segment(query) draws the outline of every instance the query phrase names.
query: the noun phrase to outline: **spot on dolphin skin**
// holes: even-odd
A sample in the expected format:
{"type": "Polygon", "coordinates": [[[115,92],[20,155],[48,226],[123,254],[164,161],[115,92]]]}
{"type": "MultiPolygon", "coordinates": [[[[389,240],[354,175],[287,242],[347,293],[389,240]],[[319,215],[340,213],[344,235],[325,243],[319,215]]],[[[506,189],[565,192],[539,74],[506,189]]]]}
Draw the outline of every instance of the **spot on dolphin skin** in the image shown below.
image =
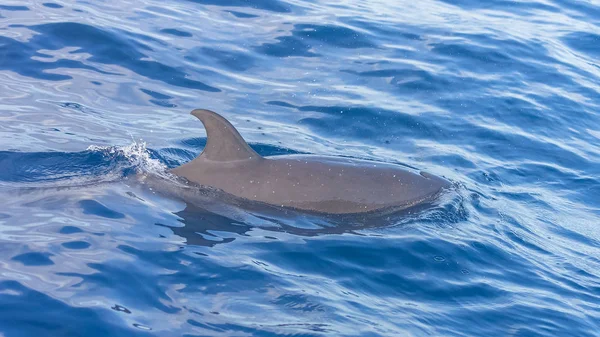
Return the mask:
{"type": "Polygon", "coordinates": [[[115,219],[120,219],[125,217],[125,215],[119,212],[111,210],[102,204],[94,200],[88,200],[82,200],[78,203],[82,208],[84,214],[90,214],[95,215],[106,218],[115,219]]]}
{"type": "Polygon", "coordinates": [[[13,261],[17,261],[21,263],[26,266],[42,266],[53,265],[54,263],[49,257],[53,255],[49,253],[29,252],[31,253],[26,253],[16,256],[12,258],[13,261]]]}

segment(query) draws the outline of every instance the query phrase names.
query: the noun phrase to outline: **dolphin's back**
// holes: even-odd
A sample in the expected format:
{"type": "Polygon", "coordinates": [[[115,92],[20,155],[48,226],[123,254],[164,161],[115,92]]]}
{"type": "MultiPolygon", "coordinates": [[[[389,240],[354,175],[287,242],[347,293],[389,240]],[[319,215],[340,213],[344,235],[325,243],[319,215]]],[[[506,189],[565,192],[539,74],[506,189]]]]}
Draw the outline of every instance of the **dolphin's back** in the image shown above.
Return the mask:
{"type": "Polygon", "coordinates": [[[404,169],[398,165],[351,159],[301,155],[262,157],[252,150],[232,125],[220,115],[208,110],[195,110],[191,113],[202,121],[207,131],[207,145],[202,154],[192,161],[172,170],[174,174],[181,176],[194,183],[218,189],[238,197],[280,206],[325,213],[351,213],[366,212],[389,207],[408,207],[432,198],[449,184],[446,180],[424,173],[418,174],[404,169]]]}
{"type": "Polygon", "coordinates": [[[232,162],[225,165],[208,161],[196,166],[195,173],[188,172],[187,179],[203,185],[213,187],[243,198],[281,206],[326,213],[357,213],[395,206],[400,207],[407,207],[428,199],[438,194],[441,189],[448,184],[445,180],[432,176],[417,174],[403,169],[397,165],[385,164],[367,161],[337,159],[313,156],[277,156],[253,160],[232,162]]]}

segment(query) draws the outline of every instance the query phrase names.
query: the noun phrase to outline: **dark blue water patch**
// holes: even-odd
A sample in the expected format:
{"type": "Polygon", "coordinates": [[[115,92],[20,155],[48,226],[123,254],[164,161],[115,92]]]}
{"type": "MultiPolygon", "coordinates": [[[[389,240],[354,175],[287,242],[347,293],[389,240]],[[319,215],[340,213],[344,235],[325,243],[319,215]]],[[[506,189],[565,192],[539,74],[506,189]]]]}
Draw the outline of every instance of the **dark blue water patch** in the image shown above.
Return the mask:
{"type": "Polygon", "coordinates": [[[577,51],[582,52],[594,58],[600,57],[600,35],[595,34],[591,33],[577,32],[576,33],[572,33],[563,38],[567,45],[577,51]]]}
{"type": "Polygon", "coordinates": [[[114,166],[114,162],[105,157],[102,152],[88,151],[71,153],[55,152],[49,152],[29,153],[0,151],[0,165],[3,169],[0,172],[0,181],[21,182],[51,181],[61,179],[66,179],[84,175],[99,175],[110,171],[114,166]]]}
{"type": "MultiPolygon", "coordinates": [[[[458,310],[452,310],[453,322],[454,326],[469,326],[469,333],[475,336],[484,336],[488,335],[501,336],[518,336],[523,337],[536,336],[596,336],[595,331],[573,315],[560,309],[560,302],[551,308],[533,303],[525,302],[516,299],[512,302],[502,301],[489,305],[495,308],[476,309],[470,308],[462,308],[458,310]],[[497,306],[504,310],[496,310],[497,306]]],[[[439,317],[434,317],[427,323],[436,326],[446,320],[439,317]]]]}
{"type": "Polygon", "coordinates": [[[323,242],[312,241],[304,247],[276,242],[268,243],[269,247],[259,258],[266,263],[276,265],[285,265],[288,269],[300,274],[313,273],[318,270],[318,276],[330,279],[335,279],[347,289],[357,289],[372,296],[386,296],[395,300],[410,299],[445,305],[451,303],[455,304],[465,301],[474,301],[486,299],[488,301],[498,300],[509,295],[506,291],[482,282],[471,282],[478,270],[472,270],[469,274],[463,271],[465,267],[470,268],[471,263],[461,258],[457,262],[455,256],[459,257],[464,250],[471,250],[467,247],[453,247],[436,240],[428,241],[420,240],[414,241],[408,240],[397,246],[389,245],[384,242],[379,242],[375,245],[360,244],[357,239],[349,242],[323,240],[323,242]],[[276,249],[279,254],[269,256],[267,250],[276,249]],[[442,285],[435,280],[442,276],[447,282],[442,285]],[[352,277],[338,277],[341,275],[352,275],[352,277]]]}
{"type": "Polygon", "coordinates": [[[431,44],[435,47],[441,47],[437,51],[444,55],[448,53],[456,56],[456,62],[465,62],[464,65],[471,64],[475,62],[489,63],[490,67],[473,68],[485,74],[485,70],[492,70],[496,67],[501,66],[508,72],[512,72],[528,80],[542,83],[555,82],[561,82],[567,84],[574,84],[573,78],[556,69],[556,65],[560,65],[573,71],[580,71],[575,67],[552,56],[545,44],[538,39],[521,40],[502,37],[486,34],[469,34],[459,33],[454,35],[466,39],[460,43],[464,49],[458,48],[454,43],[440,44],[431,44]]]}
{"type": "MultiPolygon", "coordinates": [[[[108,292],[119,294],[119,298],[125,306],[132,307],[151,307],[161,311],[167,314],[174,314],[180,312],[182,309],[169,305],[172,301],[160,284],[153,282],[147,282],[147,280],[138,276],[147,274],[141,269],[144,267],[133,262],[127,263],[120,261],[110,261],[105,263],[90,263],[86,265],[95,271],[89,274],[73,273],[56,273],[59,275],[72,277],[80,279],[82,281],[72,287],[85,289],[89,293],[98,293],[105,294],[108,292]],[[131,291],[131,289],[136,289],[136,291],[131,291]]],[[[121,251],[125,248],[120,247],[121,251]]]]}
{"type": "Polygon", "coordinates": [[[11,260],[17,261],[27,266],[45,266],[52,265],[55,263],[49,258],[54,255],[50,253],[33,252],[25,253],[20,255],[14,256],[11,260]]]}
{"type": "Polygon", "coordinates": [[[29,8],[25,6],[11,5],[0,5],[0,10],[15,11],[28,11],[29,9],[29,8]]]}
{"type": "Polygon", "coordinates": [[[265,104],[288,107],[292,107],[300,111],[319,112],[323,114],[318,117],[308,117],[300,119],[298,122],[339,137],[361,139],[367,142],[384,142],[390,138],[398,139],[399,137],[422,138],[439,137],[438,133],[442,132],[436,125],[436,120],[426,119],[422,116],[417,117],[399,112],[371,107],[351,106],[295,106],[286,102],[278,101],[270,101],[265,104]],[[387,130],[384,135],[381,131],[382,127],[387,130]],[[394,125],[394,129],[387,129],[388,126],[394,125]]]}
{"type": "Polygon", "coordinates": [[[141,88],[139,90],[150,96],[154,98],[155,99],[151,99],[148,101],[152,103],[155,105],[168,108],[173,108],[177,106],[177,105],[170,102],[168,101],[173,98],[173,97],[150,90],[141,88]]]}
{"type": "Polygon", "coordinates": [[[148,101],[155,105],[162,107],[169,108],[173,108],[177,107],[177,105],[173,103],[171,103],[167,101],[161,100],[156,100],[152,99],[148,101]]]}
{"type": "Polygon", "coordinates": [[[290,36],[283,36],[277,37],[278,43],[265,43],[254,48],[260,53],[271,56],[278,57],[300,56],[305,57],[314,57],[321,56],[315,50],[321,49],[325,46],[354,49],[357,48],[373,48],[377,46],[372,40],[363,34],[349,28],[333,25],[296,24],[290,36]]]}
{"type": "Polygon", "coordinates": [[[153,99],[148,100],[152,103],[159,106],[173,108],[171,107],[176,107],[176,105],[168,101],[173,98],[173,97],[160,93],[151,90],[140,88],[140,92],[141,91],[155,99],[153,99]]]}
{"type": "Polygon", "coordinates": [[[498,160],[522,161],[527,158],[534,158],[538,161],[553,162],[563,167],[574,168],[580,170],[594,170],[594,164],[590,159],[580,155],[558,145],[539,139],[528,137],[513,133],[495,130],[463,122],[453,121],[451,126],[447,125],[447,130],[443,133],[441,138],[450,138],[452,134],[459,134],[480,137],[484,137],[491,141],[484,144],[470,144],[478,151],[484,151],[490,156],[498,160]]]}
{"type": "Polygon", "coordinates": [[[312,312],[326,312],[322,305],[311,301],[309,297],[305,295],[301,294],[284,294],[271,301],[276,305],[285,307],[292,310],[299,311],[303,313],[312,312]]]}
{"type": "MultiPolygon", "coordinates": [[[[461,143],[463,138],[451,140],[455,135],[462,135],[466,137],[476,137],[480,139],[488,139],[485,143],[469,144],[478,151],[483,151],[489,156],[502,160],[521,161],[525,158],[534,158],[538,161],[556,163],[561,166],[581,170],[587,170],[598,171],[594,168],[593,159],[570,150],[554,142],[549,142],[541,138],[529,136],[519,133],[511,132],[510,128],[502,129],[494,129],[468,122],[463,119],[456,118],[443,121],[445,127],[436,134],[437,140],[443,142],[461,143]]],[[[446,101],[446,109],[453,110],[457,109],[466,111],[483,110],[477,107],[481,103],[468,100],[456,100],[454,101],[446,101]]],[[[439,117],[435,122],[442,123],[439,117]]]]}
{"type": "Polygon", "coordinates": [[[296,24],[292,33],[293,35],[301,39],[306,39],[332,46],[351,49],[358,48],[372,48],[376,47],[372,37],[369,37],[352,29],[345,27],[333,25],[298,24],[296,24]]]}
{"type": "Polygon", "coordinates": [[[83,230],[77,227],[73,226],[65,226],[61,228],[59,232],[61,234],[69,234],[82,233],[83,231],[83,230]]]}
{"type": "MultiPolygon", "coordinates": [[[[482,85],[492,87],[502,87],[510,83],[525,80],[544,84],[549,83],[562,83],[566,86],[570,85],[576,87],[572,90],[582,91],[582,94],[589,94],[598,95],[598,93],[580,86],[571,77],[556,69],[556,64],[562,65],[587,77],[589,75],[549,56],[545,48],[538,43],[531,43],[527,44],[512,40],[498,40],[488,37],[484,38],[478,35],[469,35],[477,45],[470,43],[434,43],[430,45],[433,52],[440,56],[435,58],[438,63],[447,63],[450,68],[467,68],[471,71],[483,74],[501,74],[504,79],[491,83],[471,77],[462,80],[463,84],[473,84],[464,88],[464,90],[472,90],[475,95],[479,94],[479,89],[482,85]],[[498,45],[498,47],[484,47],[482,46],[498,45]]],[[[461,83],[461,79],[457,78],[453,83],[461,83]]]]}
{"type": "MultiPolygon", "coordinates": [[[[170,252],[141,250],[131,246],[121,245],[119,250],[138,259],[138,261],[151,261],[152,265],[174,272],[167,274],[162,274],[161,279],[167,284],[185,284],[183,288],[177,291],[183,294],[199,292],[208,295],[216,295],[225,291],[231,293],[253,289],[261,293],[265,293],[273,286],[286,283],[286,281],[273,278],[250,265],[243,265],[238,267],[226,268],[214,263],[200,255],[191,256],[183,254],[185,250],[170,252]],[[185,261],[191,263],[190,267],[181,264],[185,261]]],[[[161,298],[169,299],[156,285],[152,286],[146,285],[142,289],[148,289],[157,295],[148,301],[157,301],[161,298]]],[[[130,272],[126,272],[122,277],[135,277],[130,272]]],[[[107,273],[107,276],[121,278],[111,273],[107,273]]],[[[133,285],[138,282],[143,282],[143,280],[134,280],[133,285]]]]}
{"type": "Polygon", "coordinates": [[[517,235],[514,231],[507,231],[505,234],[507,239],[511,240],[511,243],[523,248],[531,250],[536,253],[543,255],[551,256],[552,254],[547,250],[538,245],[533,242],[526,240],[521,236],[517,235]]]}
{"type": "Polygon", "coordinates": [[[287,13],[291,12],[292,6],[283,1],[273,0],[256,0],[252,1],[246,0],[187,0],[189,1],[206,5],[222,6],[233,7],[247,7],[280,13],[287,13]]]}
{"type": "Polygon", "coordinates": [[[382,69],[380,70],[364,71],[360,72],[352,70],[341,70],[342,72],[362,77],[371,78],[383,78],[387,80],[389,84],[397,88],[401,93],[405,93],[411,95],[429,95],[433,92],[458,92],[477,87],[477,81],[470,82],[463,79],[447,75],[445,76],[437,76],[427,71],[419,69],[382,69]]]}
{"type": "MultiPolygon", "coordinates": [[[[237,333],[241,336],[278,337],[291,335],[288,333],[281,333],[259,330],[239,324],[227,323],[205,323],[192,319],[190,319],[186,322],[192,326],[201,328],[209,331],[213,331],[215,335],[232,332],[237,333]]],[[[312,332],[294,332],[292,336],[299,337],[311,337],[320,336],[324,334],[335,335],[338,331],[331,329],[329,324],[325,323],[299,323],[297,324],[285,324],[278,327],[281,328],[301,328],[312,332]]],[[[376,334],[364,334],[363,337],[376,337],[376,334]]],[[[197,335],[184,334],[183,337],[197,337],[197,335]]],[[[214,314],[219,314],[215,312],[214,314]]]]}
{"type": "Polygon", "coordinates": [[[89,248],[91,245],[90,243],[83,241],[72,241],[70,242],[66,242],[62,244],[62,246],[68,249],[76,250],[80,250],[89,248]]]}
{"type": "Polygon", "coordinates": [[[277,57],[281,57],[281,58],[294,56],[301,57],[316,57],[321,56],[311,50],[312,46],[293,36],[282,36],[276,38],[277,43],[264,43],[261,45],[254,48],[258,53],[270,56],[277,57]]]}
{"type": "Polygon", "coordinates": [[[452,5],[461,7],[468,10],[487,9],[502,10],[512,14],[517,13],[525,16],[533,10],[540,11],[548,11],[553,13],[562,12],[559,7],[543,3],[532,1],[521,1],[499,0],[486,1],[468,0],[460,0],[456,1],[452,0],[440,0],[452,5]]]}
{"type": "Polygon", "coordinates": [[[3,61],[0,64],[0,70],[8,70],[13,71],[23,76],[45,80],[56,81],[61,81],[73,78],[68,75],[51,73],[45,72],[48,70],[62,68],[75,68],[92,70],[102,74],[109,74],[109,73],[88,65],[86,65],[79,61],[62,59],[57,60],[53,62],[44,62],[33,60],[34,57],[48,58],[49,56],[36,52],[37,48],[28,43],[23,43],[7,37],[0,36],[0,44],[4,46],[0,50],[0,57],[3,61]]]}
{"type": "Polygon", "coordinates": [[[600,7],[597,3],[593,2],[578,1],[560,0],[553,0],[553,3],[563,9],[563,13],[570,16],[574,17],[578,19],[583,19],[591,23],[600,24],[600,7]],[[578,14],[579,15],[573,15],[573,11],[578,14]]]}
{"type": "MultiPolygon", "coordinates": [[[[177,86],[212,92],[217,92],[221,90],[199,81],[188,79],[184,70],[166,65],[156,61],[144,60],[148,57],[140,51],[152,51],[152,47],[128,37],[134,36],[138,39],[160,43],[146,35],[128,33],[115,29],[107,30],[84,24],[69,22],[60,22],[27,27],[41,34],[36,35],[26,44],[8,39],[14,47],[3,49],[6,57],[12,60],[29,60],[25,64],[21,63],[17,65],[10,62],[10,67],[17,69],[26,76],[32,72],[29,68],[35,69],[32,77],[40,77],[40,69],[54,68],[60,65],[94,70],[103,73],[97,69],[84,65],[80,61],[62,60],[51,63],[35,61],[29,59],[37,54],[36,50],[41,49],[57,50],[67,47],[79,47],[74,53],[88,53],[93,55],[87,60],[104,64],[119,65],[143,76],[177,86]]],[[[71,78],[65,75],[53,75],[51,79],[59,80],[71,78]]],[[[50,78],[50,74],[42,74],[50,78]]]]}
{"type": "Polygon", "coordinates": [[[461,43],[456,43],[447,42],[443,43],[434,43],[430,45],[432,52],[442,55],[453,60],[463,60],[470,63],[473,69],[482,71],[497,72],[506,70],[506,67],[509,67],[513,65],[513,60],[503,52],[492,48],[461,43]]]}
{"type": "MultiPolygon", "coordinates": [[[[15,182],[48,182],[85,177],[98,177],[109,173],[114,174],[120,174],[124,177],[135,172],[135,167],[131,162],[122,152],[114,151],[87,150],[80,152],[20,152],[0,151],[0,181],[15,182]]],[[[156,159],[156,152],[148,150],[151,158],[156,159]]]]}
{"type": "Polygon", "coordinates": [[[237,11],[226,11],[238,18],[255,18],[260,16],[256,15],[241,12],[237,11]]]}
{"type": "MultiPolygon", "coordinates": [[[[500,65],[503,69],[504,79],[509,79],[513,82],[523,80],[536,82],[544,84],[551,83],[561,83],[565,86],[571,86],[570,90],[578,92],[585,96],[591,95],[598,96],[598,92],[579,85],[574,78],[560,69],[557,65],[587,78],[597,76],[553,56],[543,42],[538,39],[523,40],[504,38],[500,38],[493,35],[456,33],[455,36],[467,39],[461,42],[464,49],[459,52],[453,53],[454,62],[451,63],[452,68],[470,67],[470,71],[476,71],[482,74],[495,73],[500,65]]],[[[509,84],[504,81],[495,81],[491,82],[487,81],[477,81],[477,87],[488,86],[501,88],[505,85],[515,85],[509,84]]],[[[442,52],[442,59],[433,58],[432,63],[446,62],[447,56],[442,52]]],[[[471,76],[468,81],[474,81],[471,76]]]]}
{"type": "MultiPolygon", "coordinates": [[[[504,166],[491,167],[486,171],[487,175],[483,175],[478,171],[474,171],[468,176],[483,184],[500,186],[500,183],[509,185],[518,184],[522,186],[534,185],[543,186],[541,185],[552,186],[556,191],[561,190],[565,192],[565,197],[574,201],[580,201],[583,199],[591,205],[600,205],[598,200],[592,200],[590,192],[600,188],[600,180],[592,178],[580,178],[577,172],[570,169],[564,169],[559,166],[540,163],[530,163],[514,167],[504,166]]],[[[521,203],[526,203],[530,205],[538,205],[550,208],[548,204],[535,193],[530,194],[525,191],[521,193],[498,193],[504,197],[512,199],[521,203]]]]}
{"type": "Polygon", "coordinates": [[[348,25],[357,27],[369,32],[379,38],[384,37],[392,37],[396,44],[405,43],[411,44],[416,41],[426,41],[426,35],[444,33],[429,28],[410,25],[403,23],[397,22],[392,25],[384,25],[374,22],[362,19],[358,17],[349,17],[347,18],[343,18],[343,22],[348,25]]]}
{"type": "MultiPolygon", "coordinates": [[[[535,131],[545,136],[554,137],[558,131],[562,128],[561,132],[566,136],[576,137],[580,137],[593,143],[595,141],[591,135],[585,134],[573,130],[568,127],[578,123],[585,123],[591,118],[590,109],[575,98],[555,93],[543,95],[530,94],[528,97],[536,102],[542,102],[544,106],[531,106],[531,108],[539,110],[538,114],[542,115],[543,119],[550,122],[543,128],[539,125],[541,127],[535,131]]],[[[581,94],[581,95],[590,99],[600,98],[600,93],[588,88],[578,87],[573,87],[572,92],[581,94]]],[[[518,117],[508,116],[503,116],[502,119],[513,120],[518,120],[518,117]]],[[[496,108],[492,111],[497,112],[501,110],[496,108]]],[[[504,115],[510,110],[505,110],[504,115]]],[[[511,100],[515,98],[505,98],[511,100]]],[[[514,124],[522,126],[524,124],[514,124]]],[[[568,84],[568,81],[562,83],[568,84]]],[[[511,111],[520,111],[517,109],[511,111]]],[[[497,99],[504,99],[500,97],[497,99]]]]}
{"type": "Polygon", "coordinates": [[[63,6],[55,3],[43,3],[44,6],[50,8],[56,9],[63,8],[63,6]]]}
{"type": "MultiPolygon", "coordinates": [[[[0,181],[15,182],[50,182],[85,177],[96,177],[108,174],[120,174],[123,178],[136,172],[136,167],[123,152],[110,150],[88,150],[80,152],[20,152],[0,151],[0,172],[0,181]]],[[[161,160],[160,154],[155,150],[147,149],[150,158],[161,160]]]]}
{"type": "Polygon", "coordinates": [[[219,49],[207,47],[203,47],[199,49],[193,49],[185,58],[190,61],[195,62],[199,62],[202,56],[206,56],[225,68],[236,71],[245,71],[253,67],[255,62],[253,57],[245,53],[236,51],[219,49]]]}
{"type": "Polygon", "coordinates": [[[484,34],[460,33],[456,33],[452,36],[463,38],[467,45],[476,44],[484,46],[490,46],[487,50],[491,51],[495,50],[509,56],[511,59],[526,60],[534,60],[539,62],[552,63],[558,63],[567,66],[571,66],[551,56],[547,46],[541,40],[536,38],[525,40],[496,36],[498,35],[484,34]]]}
{"type": "Polygon", "coordinates": [[[266,104],[276,106],[290,108],[295,108],[297,107],[289,103],[282,101],[267,101],[266,104]]]}
{"type": "Polygon", "coordinates": [[[0,281],[0,332],[7,337],[42,336],[48,335],[77,336],[146,336],[148,334],[123,327],[116,313],[112,314],[111,310],[94,309],[71,305],[40,292],[28,288],[16,281],[0,281]],[[108,322],[106,315],[112,316],[108,322]]]}
{"type": "MultiPolygon", "coordinates": [[[[518,126],[527,125],[534,127],[539,127],[546,128],[549,126],[556,128],[561,127],[563,123],[560,115],[547,113],[543,108],[523,99],[516,97],[500,97],[490,97],[482,102],[478,102],[478,106],[484,111],[482,114],[501,120],[503,124],[518,126]]],[[[548,129],[549,133],[553,133],[552,129],[548,129]]]]}
{"type": "Polygon", "coordinates": [[[191,37],[193,36],[191,33],[176,29],[172,28],[168,28],[166,29],[161,29],[160,32],[166,34],[172,35],[180,37],[191,37]]]}
{"type": "Polygon", "coordinates": [[[79,205],[82,209],[84,214],[89,214],[111,219],[121,219],[125,217],[125,215],[119,212],[110,209],[104,205],[94,200],[88,200],[83,200],[79,201],[79,205]]]}

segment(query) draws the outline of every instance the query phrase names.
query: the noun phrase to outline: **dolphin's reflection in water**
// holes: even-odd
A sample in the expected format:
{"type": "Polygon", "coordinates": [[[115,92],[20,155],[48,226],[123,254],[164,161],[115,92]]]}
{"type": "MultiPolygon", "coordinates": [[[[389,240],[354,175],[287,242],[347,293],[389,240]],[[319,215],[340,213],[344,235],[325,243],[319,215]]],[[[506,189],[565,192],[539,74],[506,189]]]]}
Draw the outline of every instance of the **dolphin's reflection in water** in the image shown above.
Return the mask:
{"type": "Polygon", "coordinates": [[[218,244],[233,242],[235,237],[225,237],[227,232],[236,236],[247,236],[250,231],[257,228],[269,231],[280,232],[307,237],[351,233],[360,236],[362,230],[401,225],[411,222],[418,218],[427,218],[429,213],[444,212],[444,208],[423,204],[407,209],[356,215],[333,215],[307,214],[293,210],[271,208],[267,205],[243,205],[243,209],[229,210],[221,209],[216,211],[201,207],[189,202],[184,209],[173,214],[178,216],[182,226],[177,227],[162,225],[171,229],[175,235],[185,238],[188,245],[192,245],[212,247],[218,244]]]}
{"type": "Polygon", "coordinates": [[[225,232],[243,235],[251,230],[253,226],[209,211],[193,205],[188,205],[185,209],[179,212],[175,213],[179,218],[184,226],[178,227],[165,226],[172,230],[174,234],[186,239],[187,244],[191,245],[206,246],[211,247],[217,244],[231,242],[235,238],[221,238],[210,232],[213,231],[225,232]]]}
{"type": "Polygon", "coordinates": [[[239,198],[221,191],[186,183],[171,177],[158,176],[151,174],[141,174],[134,177],[135,183],[141,183],[145,190],[155,191],[172,200],[179,200],[185,203],[185,209],[172,213],[177,216],[181,226],[173,226],[162,224],[157,225],[170,228],[175,235],[185,238],[188,245],[206,246],[211,247],[221,243],[233,242],[236,237],[227,237],[227,233],[237,236],[249,236],[249,232],[255,229],[286,233],[299,236],[309,237],[350,233],[360,235],[362,230],[402,225],[417,221],[422,222],[452,221],[457,207],[461,207],[462,202],[459,195],[448,190],[430,201],[418,203],[410,207],[400,208],[390,208],[367,213],[345,214],[327,214],[302,211],[239,198]]]}

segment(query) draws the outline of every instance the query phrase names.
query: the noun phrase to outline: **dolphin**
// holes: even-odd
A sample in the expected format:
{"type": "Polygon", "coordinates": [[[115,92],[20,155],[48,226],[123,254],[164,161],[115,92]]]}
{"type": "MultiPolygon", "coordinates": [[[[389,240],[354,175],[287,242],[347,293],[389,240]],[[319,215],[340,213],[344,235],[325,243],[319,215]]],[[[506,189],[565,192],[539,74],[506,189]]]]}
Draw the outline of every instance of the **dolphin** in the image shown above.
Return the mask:
{"type": "Polygon", "coordinates": [[[246,142],[235,128],[224,117],[210,110],[196,109],[190,113],[199,119],[203,124],[207,134],[207,143],[201,154],[191,161],[173,169],[170,172],[193,183],[223,191],[236,197],[302,211],[330,214],[342,214],[363,213],[393,208],[404,209],[431,201],[450,185],[448,181],[425,172],[415,173],[393,164],[362,160],[312,155],[284,155],[264,157],[255,152],[246,142]]]}

